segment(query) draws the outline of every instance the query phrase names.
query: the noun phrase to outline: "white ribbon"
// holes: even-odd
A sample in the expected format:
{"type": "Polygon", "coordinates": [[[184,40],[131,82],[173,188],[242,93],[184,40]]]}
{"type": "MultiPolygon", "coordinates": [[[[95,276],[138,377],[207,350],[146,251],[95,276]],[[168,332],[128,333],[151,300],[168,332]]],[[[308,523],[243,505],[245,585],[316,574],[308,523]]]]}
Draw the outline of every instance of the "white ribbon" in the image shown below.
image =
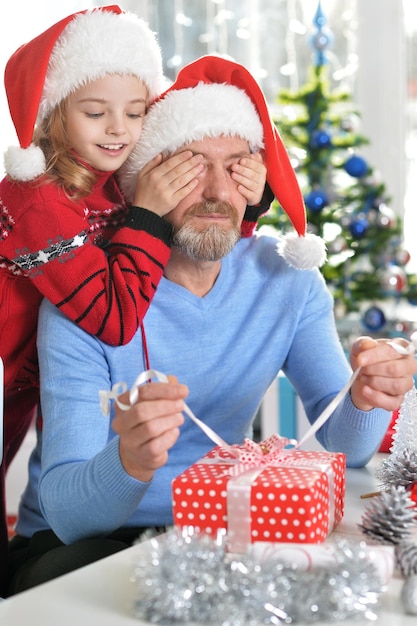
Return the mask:
{"type": "MultiPolygon", "coordinates": [[[[277,467],[290,468],[311,471],[318,471],[327,475],[329,504],[328,515],[328,534],[332,530],[335,524],[335,486],[333,465],[329,464],[313,462],[309,464],[305,459],[296,459],[294,454],[272,460],[269,465],[263,465],[257,468],[252,468],[243,473],[236,476],[231,475],[226,488],[228,548],[232,553],[244,553],[252,542],[252,528],[253,522],[251,508],[251,496],[253,483],[262,472],[268,467],[277,467]]],[[[223,463],[228,461],[223,459],[223,463]]]]}
{"type": "Polygon", "coordinates": [[[353,373],[349,380],[346,384],[333,399],[314,422],[301,439],[296,443],[295,448],[299,448],[303,444],[316,433],[319,428],[325,423],[343,399],[350,389],[359,374],[361,368],[357,368],[353,373]]]}
{"type": "MultiPolygon", "coordinates": [[[[116,383],[110,391],[106,390],[99,391],[100,404],[102,412],[105,416],[109,416],[110,406],[110,401],[112,398],[121,410],[127,410],[137,402],[139,396],[138,387],[144,384],[155,378],[160,382],[168,382],[168,377],[164,374],[152,369],[150,369],[140,374],[136,379],[129,393],[129,400],[130,404],[124,404],[119,399],[119,395],[127,390],[127,383],[116,383]]],[[[239,453],[234,447],[228,444],[214,431],[206,424],[197,418],[185,402],[184,404],[184,411],[197,426],[217,445],[225,449],[235,457],[238,457],[239,453]]]]}
{"type": "MultiPolygon", "coordinates": [[[[119,399],[120,394],[124,393],[127,389],[127,385],[123,382],[114,384],[111,390],[105,390],[99,391],[100,406],[103,414],[108,417],[110,410],[110,400],[113,399],[120,409],[127,410],[137,402],[139,396],[138,387],[150,381],[155,378],[160,382],[168,382],[168,378],[165,374],[161,373],[156,370],[151,369],[143,372],[137,377],[129,393],[129,404],[122,403],[119,399]]],[[[360,367],[355,370],[346,384],[333,399],[314,422],[298,443],[294,439],[290,443],[294,443],[293,449],[300,448],[309,438],[313,436],[322,425],[326,422],[350,389],[362,369],[360,367]]],[[[235,457],[239,457],[239,451],[233,446],[228,444],[214,431],[206,424],[197,418],[185,402],[184,411],[201,430],[217,445],[223,448],[235,457]]],[[[386,342],[397,351],[400,355],[412,355],[415,351],[415,347],[413,343],[409,343],[406,347],[393,341],[386,342]]],[[[417,344],[417,338],[413,334],[412,338],[417,344]]],[[[287,449],[285,452],[289,453],[292,449],[287,449]]]]}
{"type": "Polygon", "coordinates": [[[235,553],[244,553],[252,541],[252,533],[253,521],[251,509],[251,494],[254,482],[267,467],[280,467],[319,472],[327,475],[329,505],[328,512],[328,533],[332,530],[336,522],[335,477],[333,463],[312,459],[300,458],[295,454],[287,454],[295,449],[289,451],[283,448],[289,440],[272,434],[265,442],[270,451],[258,458],[257,444],[249,440],[245,440],[244,446],[240,446],[241,458],[245,458],[241,448],[247,447],[254,448],[248,453],[254,456],[254,460],[240,462],[223,454],[223,450],[215,451],[210,455],[201,458],[196,465],[214,465],[219,464],[231,467],[216,475],[218,479],[227,479],[226,488],[226,503],[228,546],[229,551],[235,553]]]}
{"type": "MultiPolygon", "coordinates": [[[[343,399],[350,389],[361,371],[361,366],[355,370],[346,384],[317,418],[301,439],[295,446],[295,448],[300,448],[308,439],[314,435],[321,426],[325,423],[343,399]]],[[[387,344],[394,348],[399,354],[406,356],[413,354],[415,350],[413,343],[409,343],[406,347],[393,341],[388,341],[387,344]]],[[[414,338],[417,342],[417,337],[414,338]]]]}

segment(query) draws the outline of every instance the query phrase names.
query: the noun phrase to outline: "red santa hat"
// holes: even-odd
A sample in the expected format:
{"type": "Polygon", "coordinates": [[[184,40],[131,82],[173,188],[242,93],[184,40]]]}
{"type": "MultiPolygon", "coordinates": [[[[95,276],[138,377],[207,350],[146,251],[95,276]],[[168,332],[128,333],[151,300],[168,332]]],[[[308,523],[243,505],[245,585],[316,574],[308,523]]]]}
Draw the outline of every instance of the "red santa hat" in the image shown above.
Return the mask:
{"type": "Polygon", "coordinates": [[[20,145],[9,147],[5,155],[5,172],[17,180],[26,181],[34,179],[45,171],[45,158],[41,149],[32,143],[35,126],[49,115],[55,106],[82,85],[110,74],[131,74],[143,80],[149,91],[149,97],[152,101],[164,88],[161,51],[154,34],[145,22],[132,13],[125,13],[117,4],[74,13],[63,19],[29,42],[20,47],[10,58],[5,68],[5,86],[11,115],[20,145]]]}
{"type": "MultiPolygon", "coordinates": [[[[307,233],[306,212],[301,191],[287,152],[272,119],[263,93],[256,81],[244,66],[218,56],[207,55],[185,66],[178,74],[176,81],[152,104],[145,119],[142,134],[135,148],[119,172],[120,185],[128,201],[133,200],[138,171],[159,153],[169,155],[188,143],[202,140],[206,137],[229,136],[239,136],[247,141],[252,152],[263,150],[267,174],[267,181],[274,195],[291,220],[296,232],[285,235],[279,243],[278,250],[288,263],[300,269],[310,269],[322,265],[326,258],[324,241],[318,237],[307,233]]],[[[256,224],[245,216],[242,225],[242,236],[250,236],[256,224]]]]}

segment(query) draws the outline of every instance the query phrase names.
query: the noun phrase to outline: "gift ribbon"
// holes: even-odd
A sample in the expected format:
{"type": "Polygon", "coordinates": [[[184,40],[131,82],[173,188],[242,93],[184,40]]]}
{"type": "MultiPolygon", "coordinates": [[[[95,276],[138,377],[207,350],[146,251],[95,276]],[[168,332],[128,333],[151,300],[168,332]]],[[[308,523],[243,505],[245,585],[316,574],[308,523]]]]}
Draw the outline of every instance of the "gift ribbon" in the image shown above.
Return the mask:
{"type": "MultiPolygon", "coordinates": [[[[243,450],[240,456],[241,462],[229,471],[232,477],[227,486],[227,506],[229,547],[232,552],[240,553],[245,551],[251,542],[251,517],[250,502],[252,483],[266,466],[275,466],[286,461],[289,454],[294,450],[301,447],[329,418],[348,392],[362,369],[360,367],[355,370],[346,384],[323,411],[308,430],[299,442],[278,437],[274,435],[260,445],[245,439],[243,450]],[[294,444],[293,448],[285,449],[289,444],[294,444]]],[[[329,530],[333,527],[335,518],[335,506],[334,485],[330,474],[328,478],[329,490],[329,530]]],[[[407,347],[394,342],[388,342],[399,354],[410,355],[415,351],[414,345],[409,343],[407,347]]],[[[321,466],[323,471],[333,470],[325,466],[321,466]]],[[[314,470],[314,465],[308,467],[314,470]]]]}
{"type": "MultiPolygon", "coordinates": [[[[333,399],[314,422],[301,439],[295,446],[295,448],[300,448],[310,437],[314,435],[321,426],[325,423],[343,399],[350,389],[361,371],[361,367],[358,367],[353,373],[346,384],[333,399]]],[[[415,351],[415,344],[417,344],[417,333],[413,333],[411,337],[413,343],[408,343],[407,347],[393,341],[388,341],[387,344],[389,345],[400,354],[406,356],[412,355],[415,351]]]]}
{"type": "Polygon", "coordinates": [[[226,500],[228,540],[228,549],[234,553],[244,553],[251,542],[252,536],[251,493],[254,482],[267,467],[291,467],[298,469],[314,470],[327,474],[329,507],[328,514],[328,532],[335,526],[335,496],[333,468],[328,464],[314,462],[309,463],[303,459],[298,459],[288,453],[284,446],[295,441],[273,434],[259,446],[250,439],[246,439],[243,445],[239,447],[240,453],[238,462],[233,458],[227,458],[218,453],[214,456],[201,459],[198,463],[220,463],[231,464],[230,468],[220,478],[226,475],[230,477],[227,483],[226,494],[226,500]]]}
{"type": "MultiPolygon", "coordinates": [[[[105,390],[99,391],[100,404],[102,412],[105,416],[109,415],[110,407],[110,402],[112,398],[122,410],[127,410],[138,401],[139,393],[138,388],[154,378],[160,382],[168,382],[168,376],[156,370],[150,369],[141,373],[136,379],[129,393],[129,404],[122,403],[118,397],[128,389],[125,382],[114,384],[111,390],[105,390]]],[[[360,367],[355,370],[346,384],[323,411],[306,432],[300,441],[292,440],[286,440],[286,446],[292,446],[284,451],[282,445],[280,449],[280,456],[290,453],[292,449],[300,448],[329,418],[348,392],[362,369],[360,367]]],[[[184,411],[197,426],[217,445],[225,449],[234,457],[241,457],[234,445],[230,445],[206,424],[196,417],[188,405],[184,402],[184,411]]],[[[386,342],[400,354],[409,355],[414,353],[417,342],[417,336],[414,332],[411,337],[412,342],[405,346],[392,341],[386,342]]],[[[268,463],[267,458],[262,461],[262,457],[267,456],[262,446],[252,441],[252,461],[246,457],[246,463],[264,462],[268,463]]],[[[267,451],[268,454],[275,451],[267,451]]]]}
{"type": "MultiPolygon", "coordinates": [[[[239,449],[235,446],[227,444],[221,437],[206,424],[197,418],[185,402],[184,411],[192,420],[214,443],[230,453],[232,457],[240,461],[231,470],[233,477],[229,482],[227,492],[228,514],[228,530],[231,537],[232,550],[236,552],[243,551],[250,542],[250,530],[251,526],[250,511],[250,496],[252,483],[266,466],[281,463],[292,451],[301,447],[329,418],[348,392],[361,371],[360,367],[355,370],[346,384],[323,411],[306,432],[300,441],[292,440],[275,435],[269,438],[266,448],[264,443],[258,444],[248,439],[245,440],[243,448],[239,449]]],[[[168,376],[155,370],[151,369],[140,374],[136,379],[129,393],[129,405],[120,401],[119,396],[127,390],[127,383],[115,383],[110,390],[99,391],[100,406],[103,414],[107,416],[110,410],[110,400],[113,399],[120,409],[127,410],[138,401],[139,393],[139,387],[155,378],[161,382],[168,382],[168,376]]],[[[409,355],[414,353],[417,339],[413,334],[413,342],[405,346],[391,341],[387,343],[401,355],[409,355]]],[[[329,476],[329,496],[334,517],[334,489],[332,494],[332,482],[329,476]]]]}
{"type": "MultiPolygon", "coordinates": [[[[229,480],[227,484],[226,496],[227,506],[227,512],[228,550],[233,553],[244,553],[252,542],[252,535],[251,494],[253,483],[261,473],[265,470],[265,466],[250,470],[229,480]]],[[[328,512],[328,533],[335,526],[335,494],[333,469],[331,465],[317,463],[309,464],[305,461],[299,461],[291,462],[290,459],[294,460],[293,454],[284,458],[278,459],[269,465],[274,467],[281,466],[287,468],[302,469],[318,471],[327,475],[329,507],[328,512]]]]}
{"type": "MultiPolygon", "coordinates": [[[[168,382],[168,376],[156,370],[151,369],[143,372],[138,376],[129,392],[129,404],[123,403],[118,397],[128,390],[125,382],[115,383],[110,390],[99,390],[100,405],[103,415],[108,416],[110,411],[110,400],[114,400],[118,407],[125,411],[131,408],[138,401],[140,386],[155,379],[161,382],[168,382]]],[[[353,374],[349,381],[330,403],[305,434],[303,438],[298,442],[294,439],[288,439],[276,436],[279,441],[279,456],[287,455],[293,449],[298,448],[318,430],[330,416],[341,401],[352,385],[361,368],[358,368],[353,374]],[[291,446],[285,450],[283,444],[285,440],[285,446],[291,446]]],[[[196,417],[188,405],[184,402],[184,411],[197,426],[217,445],[225,449],[234,457],[241,458],[242,452],[226,442],[206,424],[196,417]]],[[[245,442],[245,457],[242,461],[247,469],[248,464],[256,465],[260,463],[268,464],[268,454],[276,455],[276,447],[265,454],[265,450],[262,446],[248,439],[245,442]],[[249,441],[251,449],[247,447],[249,441]]]]}
{"type": "MultiPolygon", "coordinates": [[[[119,398],[120,394],[128,390],[125,382],[113,384],[111,391],[107,390],[99,391],[100,404],[102,412],[105,416],[109,416],[110,406],[110,401],[112,398],[121,410],[127,410],[137,402],[139,395],[138,388],[144,384],[155,378],[160,382],[168,382],[168,376],[155,370],[150,369],[140,374],[136,379],[129,393],[129,404],[122,403],[119,398]]],[[[236,448],[228,444],[214,431],[206,424],[196,417],[186,403],[184,403],[184,411],[197,426],[217,445],[227,450],[234,458],[238,454],[236,448]]]]}

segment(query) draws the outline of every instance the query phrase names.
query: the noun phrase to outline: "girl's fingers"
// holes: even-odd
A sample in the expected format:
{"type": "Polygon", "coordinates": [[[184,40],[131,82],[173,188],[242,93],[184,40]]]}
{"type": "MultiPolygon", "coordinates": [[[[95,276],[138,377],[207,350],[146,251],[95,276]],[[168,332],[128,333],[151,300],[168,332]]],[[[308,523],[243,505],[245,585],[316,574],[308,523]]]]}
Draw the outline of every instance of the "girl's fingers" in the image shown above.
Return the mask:
{"type": "Polygon", "coordinates": [[[144,175],[151,171],[161,163],[162,159],[162,155],[163,154],[159,153],[143,167],[140,173],[140,175],[144,175]]]}

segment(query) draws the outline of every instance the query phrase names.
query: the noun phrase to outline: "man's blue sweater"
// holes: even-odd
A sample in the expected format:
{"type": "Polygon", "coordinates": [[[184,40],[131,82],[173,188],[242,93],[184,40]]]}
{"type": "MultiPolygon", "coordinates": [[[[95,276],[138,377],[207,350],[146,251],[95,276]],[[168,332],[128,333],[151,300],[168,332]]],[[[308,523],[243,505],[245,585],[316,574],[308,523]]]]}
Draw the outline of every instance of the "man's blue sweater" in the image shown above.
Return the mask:
{"type": "MultiPolygon", "coordinates": [[[[182,287],[163,278],[145,318],[144,324],[151,368],[175,376],[191,390],[187,402],[195,414],[230,444],[240,443],[251,434],[252,424],[265,392],[281,368],[296,388],[311,423],[349,379],[351,371],[335,329],[332,300],[320,272],[297,270],[288,266],[276,252],[276,240],[264,235],[241,240],[222,262],[221,271],[211,291],[204,297],[197,297],[182,287]]],[[[215,445],[192,421],[186,418],[178,441],[170,451],[168,463],[157,471],[151,483],[142,483],[125,473],[119,458],[118,438],[111,429],[112,413],[108,419],[101,412],[97,393],[123,381],[130,388],[138,374],[145,369],[141,331],[126,346],[112,347],[87,334],[45,301],[41,307],[38,342],[42,386],[41,393],[43,428],[30,464],[30,481],[21,503],[17,532],[27,537],[39,530],[51,528],[66,544],[87,537],[106,534],[122,526],[155,526],[172,523],[171,480],[215,445]]],[[[318,432],[318,439],[325,448],[346,453],[348,466],[365,465],[378,448],[390,420],[390,414],[382,409],[363,413],[354,407],[348,394],[334,414],[318,432]]]]}

